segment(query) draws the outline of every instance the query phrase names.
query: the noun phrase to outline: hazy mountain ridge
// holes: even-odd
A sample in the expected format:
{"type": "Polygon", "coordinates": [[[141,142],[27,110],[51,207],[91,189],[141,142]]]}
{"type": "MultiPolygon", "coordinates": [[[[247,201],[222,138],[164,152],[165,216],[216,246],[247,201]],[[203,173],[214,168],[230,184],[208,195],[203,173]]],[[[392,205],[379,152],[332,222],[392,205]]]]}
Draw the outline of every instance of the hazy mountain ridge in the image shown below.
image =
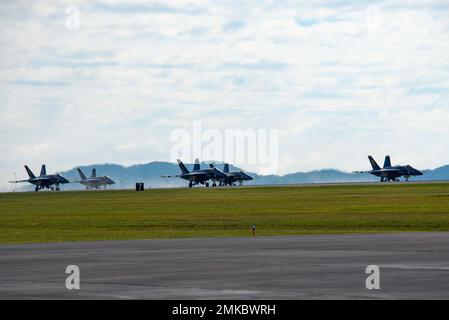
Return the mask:
{"type": "MultiPolygon", "coordinates": [[[[96,168],[97,176],[110,176],[117,184],[107,187],[113,189],[134,188],[136,182],[144,182],[147,187],[161,188],[176,187],[183,187],[187,185],[186,181],[175,177],[167,178],[163,178],[160,176],[170,175],[174,176],[180,173],[178,165],[170,162],[155,161],[150,163],[125,166],[114,164],[96,164],[84,166],[79,166],[83,171],[86,176],[90,176],[92,168],[96,168]]],[[[248,185],[282,184],[319,183],[352,182],[359,182],[378,181],[379,179],[369,174],[358,174],[346,172],[334,169],[325,169],[306,172],[299,172],[283,175],[258,175],[251,172],[246,172],[255,178],[253,181],[249,181],[244,184],[248,185]]],[[[432,170],[424,170],[424,175],[412,178],[412,180],[449,180],[449,164],[432,170]]],[[[60,173],[71,181],[80,179],[76,167],[60,173]]],[[[62,186],[64,190],[69,190],[84,189],[85,187],[77,183],[73,183],[62,186]]],[[[209,167],[211,162],[201,162],[201,168],[209,167]]],[[[30,190],[34,187],[30,185],[24,186],[19,190],[30,190]]],[[[240,168],[230,165],[230,171],[240,171],[240,168]]],[[[219,162],[215,162],[217,167],[222,171],[223,165],[219,162]]],[[[191,170],[194,164],[186,164],[187,168],[191,170]]]]}

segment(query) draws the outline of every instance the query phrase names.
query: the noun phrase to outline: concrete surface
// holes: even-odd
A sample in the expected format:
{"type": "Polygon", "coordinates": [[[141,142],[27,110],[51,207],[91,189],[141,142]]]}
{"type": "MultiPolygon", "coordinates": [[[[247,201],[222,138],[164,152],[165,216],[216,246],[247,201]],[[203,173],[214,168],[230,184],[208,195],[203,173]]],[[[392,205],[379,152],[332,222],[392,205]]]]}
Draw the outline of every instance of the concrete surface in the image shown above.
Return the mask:
{"type": "Polygon", "coordinates": [[[0,299],[219,299],[396,299],[400,298],[427,299],[449,299],[449,233],[403,233],[398,234],[308,236],[252,238],[220,238],[83,242],[0,246],[0,299]],[[366,265],[378,265],[380,269],[380,290],[366,290],[366,265]],[[66,265],[77,265],[80,269],[80,290],[66,290],[66,265]]]}

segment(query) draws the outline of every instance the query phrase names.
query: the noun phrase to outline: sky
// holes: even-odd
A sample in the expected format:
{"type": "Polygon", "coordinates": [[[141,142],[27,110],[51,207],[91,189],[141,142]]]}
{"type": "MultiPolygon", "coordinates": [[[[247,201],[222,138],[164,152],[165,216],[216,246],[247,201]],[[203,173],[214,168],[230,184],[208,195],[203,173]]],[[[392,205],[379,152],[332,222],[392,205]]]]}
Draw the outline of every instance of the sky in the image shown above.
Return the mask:
{"type": "Polygon", "coordinates": [[[253,1],[220,0],[202,1],[80,1],[15,1],[0,1],[0,190],[9,190],[7,180],[26,177],[23,165],[28,163],[35,172],[45,162],[49,171],[63,171],[78,165],[101,163],[134,164],[169,160],[173,144],[170,137],[174,130],[191,130],[193,123],[200,121],[203,129],[245,129],[279,130],[277,174],[328,168],[334,168],[346,171],[370,169],[366,155],[371,154],[381,163],[385,154],[391,155],[393,164],[410,164],[420,169],[434,168],[449,163],[449,4],[448,0],[334,1],[253,1]]]}

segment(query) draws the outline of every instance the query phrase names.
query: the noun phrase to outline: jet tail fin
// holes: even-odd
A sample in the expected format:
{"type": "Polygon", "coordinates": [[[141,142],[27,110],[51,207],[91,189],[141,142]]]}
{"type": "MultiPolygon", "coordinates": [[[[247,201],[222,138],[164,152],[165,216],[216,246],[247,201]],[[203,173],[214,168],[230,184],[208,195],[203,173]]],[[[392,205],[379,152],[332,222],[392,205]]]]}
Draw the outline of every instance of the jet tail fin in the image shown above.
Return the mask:
{"type": "Polygon", "coordinates": [[[381,169],[377,163],[372,156],[369,155],[368,157],[370,162],[373,169],[374,170],[379,170],[381,169]]]}
{"type": "Polygon", "coordinates": [[[186,167],[182,162],[180,159],[177,159],[178,164],[181,170],[182,174],[186,174],[190,172],[189,171],[186,167]]]}
{"type": "Polygon", "coordinates": [[[77,170],[80,176],[81,180],[85,180],[86,178],[86,177],[80,168],[77,169],[77,170]]]}
{"type": "Polygon", "coordinates": [[[96,169],[94,168],[92,169],[91,178],[96,178],[96,169]]]}
{"type": "Polygon", "coordinates": [[[225,165],[224,163],[224,167],[223,172],[225,173],[229,173],[229,164],[226,163],[225,165]]]}
{"type": "Polygon", "coordinates": [[[30,179],[32,179],[36,178],[32,171],[31,171],[27,165],[24,166],[27,172],[30,179]]]}
{"type": "Polygon", "coordinates": [[[46,166],[44,163],[41,168],[40,175],[41,176],[45,176],[46,174],[46,166]]]}
{"type": "Polygon", "coordinates": [[[194,168],[193,166],[193,171],[198,171],[200,170],[200,166],[199,159],[195,159],[194,168]]]}
{"type": "Polygon", "coordinates": [[[388,156],[385,156],[385,159],[384,163],[383,168],[391,167],[391,163],[390,156],[386,155],[388,156]]]}

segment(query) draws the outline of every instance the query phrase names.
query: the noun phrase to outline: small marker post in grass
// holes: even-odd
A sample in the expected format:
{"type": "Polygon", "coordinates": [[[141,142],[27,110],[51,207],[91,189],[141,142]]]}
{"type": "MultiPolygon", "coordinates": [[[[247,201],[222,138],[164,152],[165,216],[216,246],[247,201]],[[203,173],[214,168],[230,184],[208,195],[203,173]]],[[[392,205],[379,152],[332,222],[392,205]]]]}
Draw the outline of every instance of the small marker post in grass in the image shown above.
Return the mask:
{"type": "Polygon", "coordinates": [[[254,238],[256,235],[256,226],[254,223],[252,226],[252,232],[254,238]]]}

